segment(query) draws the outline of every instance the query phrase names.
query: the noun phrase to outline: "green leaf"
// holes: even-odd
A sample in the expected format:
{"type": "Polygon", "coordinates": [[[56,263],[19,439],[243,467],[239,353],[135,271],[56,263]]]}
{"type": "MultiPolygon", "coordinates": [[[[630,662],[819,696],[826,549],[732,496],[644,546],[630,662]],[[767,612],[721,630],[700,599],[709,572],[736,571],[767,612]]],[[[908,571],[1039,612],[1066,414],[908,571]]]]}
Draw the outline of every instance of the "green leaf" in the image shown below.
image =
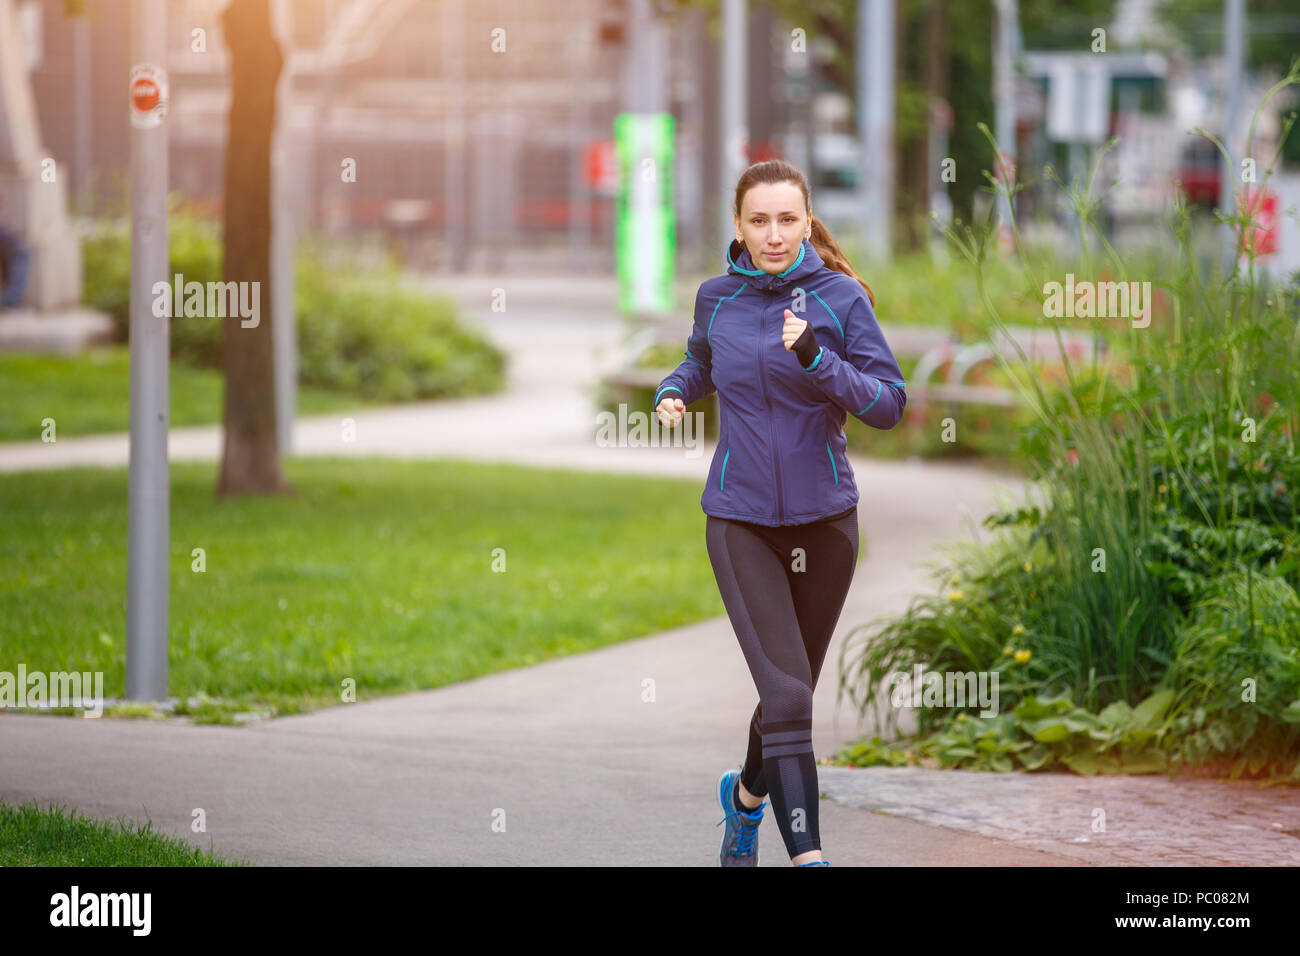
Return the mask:
{"type": "Polygon", "coordinates": [[[1125,701],[1115,701],[1100,712],[1097,716],[1099,721],[1106,726],[1118,728],[1127,725],[1133,718],[1133,709],[1125,701]]]}
{"type": "Polygon", "coordinates": [[[1155,729],[1174,698],[1174,690],[1166,689],[1155,693],[1139,704],[1133,711],[1133,721],[1136,729],[1155,729]]]}
{"type": "Polygon", "coordinates": [[[1134,729],[1125,732],[1120,739],[1123,744],[1134,747],[1139,747],[1144,744],[1156,734],[1156,731],[1150,730],[1134,729]]]}
{"type": "Polygon", "coordinates": [[[1064,739],[1069,735],[1070,731],[1063,719],[1055,718],[1049,718],[1037,723],[1031,732],[1036,741],[1046,743],[1056,742],[1064,739]]]}
{"type": "Polygon", "coordinates": [[[1061,756],[1062,760],[1071,770],[1086,776],[1094,775],[1098,773],[1109,774],[1120,772],[1121,767],[1118,759],[1111,755],[1100,755],[1085,751],[1061,756]]]}
{"type": "Polygon", "coordinates": [[[1029,770],[1035,770],[1043,766],[1051,757],[1051,751],[1040,743],[1033,743],[1026,752],[1017,754],[1017,759],[1029,770]]]}
{"type": "Polygon", "coordinates": [[[1095,775],[1099,770],[1100,761],[1096,755],[1086,752],[1064,755],[1060,758],[1074,772],[1087,776],[1095,775]]]}
{"type": "Polygon", "coordinates": [[[1094,729],[1099,729],[1100,725],[1096,717],[1081,710],[1074,710],[1063,718],[1066,726],[1073,733],[1079,733],[1094,729]]]}
{"type": "Polygon", "coordinates": [[[1128,773],[1155,773],[1164,772],[1167,768],[1167,760],[1164,755],[1158,752],[1148,751],[1132,757],[1125,757],[1122,762],[1122,771],[1128,773]]]}
{"type": "Polygon", "coordinates": [[[1067,697],[1047,698],[1032,696],[1024,699],[1016,706],[1014,713],[1017,718],[1023,721],[1030,721],[1043,717],[1065,713],[1072,709],[1072,705],[1067,697]]]}

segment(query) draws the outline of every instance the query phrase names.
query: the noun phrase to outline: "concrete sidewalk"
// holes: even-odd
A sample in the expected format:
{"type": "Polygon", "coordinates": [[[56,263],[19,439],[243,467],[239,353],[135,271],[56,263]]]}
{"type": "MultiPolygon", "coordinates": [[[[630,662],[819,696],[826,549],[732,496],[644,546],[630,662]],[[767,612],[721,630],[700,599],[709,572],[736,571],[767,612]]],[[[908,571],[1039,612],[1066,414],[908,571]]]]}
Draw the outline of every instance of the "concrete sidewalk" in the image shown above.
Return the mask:
{"type": "MultiPolygon", "coordinates": [[[[722,814],[714,796],[719,773],[742,760],[756,693],[726,616],[675,630],[431,691],[369,700],[235,728],[112,719],[91,720],[8,714],[0,716],[0,796],[9,802],[56,801],[101,818],[127,815],[216,850],[264,864],[611,865],[715,865],[722,814]],[[195,810],[206,813],[206,833],[190,832],[195,810]],[[654,702],[642,698],[645,679],[654,680],[654,702]]],[[[713,448],[599,448],[589,391],[599,365],[611,355],[621,329],[597,307],[563,308],[542,297],[505,315],[476,310],[471,314],[511,352],[510,391],[498,397],[431,403],[357,413],[357,442],[341,442],[340,415],[301,421],[295,425],[295,450],[302,455],[454,456],[551,466],[705,478],[713,448]]],[[[1003,490],[1015,501],[1022,484],[973,466],[885,462],[854,457],[864,551],[814,701],[814,748],[823,757],[864,732],[850,708],[835,709],[838,650],[855,625],[904,610],[912,596],[931,582],[920,561],[935,558],[938,544],[972,533],[1003,490]]],[[[872,783],[895,771],[822,768],[821,834],[833,865],[1072,865],[1109,861],[1081,853],[1069,828],[1056,833],[1047,814],[1033,833],[998,812],[942,814],[944,787],[950,809],[971,798],[967,774],[940,774],[927,782],[917,806],[908,811],[905,787],[888,788],[888,799],[872,803],[872,783]]],[[[127,463],[126,435],[0,446],[0,471],[127,463]]],[[[220,435],[216,427],[172,430],[173,460],[216,460],[220,435]]],[[[1058,798],[1064,776],[1017,775],[1004,778],[1021,800],[1015,812],[1058,798]]],[[[777,828],[771,821],[760,832],[762,865],[789,866],[777,828]]],[[[461,280],[466,303],[479,301],[498,279],[461,280]]],[[[682,508],[698,508],[698,491],[682,496],[682,508]]]]}

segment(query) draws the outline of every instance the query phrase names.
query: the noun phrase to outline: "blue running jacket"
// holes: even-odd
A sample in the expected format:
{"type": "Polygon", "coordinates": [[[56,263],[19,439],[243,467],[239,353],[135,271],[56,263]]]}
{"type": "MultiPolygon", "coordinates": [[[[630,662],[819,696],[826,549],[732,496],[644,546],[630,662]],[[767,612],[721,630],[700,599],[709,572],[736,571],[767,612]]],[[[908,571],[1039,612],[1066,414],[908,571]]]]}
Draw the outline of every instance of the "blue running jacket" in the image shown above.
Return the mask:
{"type": "Polygon", "coordinates": [[[651,406],[655,408],[665,395],[675,393],[687,405],[718,391],[721,431],[700,503],[705,514],[768,526],[799,525],[839,514],[858,504],[859,496],[843,430],[847,413],[875,429],[890,430],[901,420],[907,397],[899,365],[885,340],[865,290],[857,280],[825,265],[810,240],[805,239],[795,263],[779,275],[756,268],[747,249],[733,239],[727,254],[728,272],[705,280],[698,290],[685,360],[661,382],[651,406]],[[782,341],[785,309],[811,324],[820,350],[806,369],[782,341]]]}

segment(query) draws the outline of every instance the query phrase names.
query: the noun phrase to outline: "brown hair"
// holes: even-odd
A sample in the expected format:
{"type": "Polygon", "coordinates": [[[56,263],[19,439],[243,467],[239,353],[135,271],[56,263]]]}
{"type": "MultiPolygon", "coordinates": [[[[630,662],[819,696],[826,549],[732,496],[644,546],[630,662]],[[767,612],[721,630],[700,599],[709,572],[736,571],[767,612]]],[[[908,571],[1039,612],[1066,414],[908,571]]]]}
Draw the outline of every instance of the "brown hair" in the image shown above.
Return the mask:
{"type": "MultiPolygon", "coordinates": [[[[804,197],[806,210],[810,207],[809,196],[810,191],[806,177],[797,166],[782,159],[772,159],[750,165],[741,176],[736,186],[735,199],[735,216],[740,217],[744,195],[753,185],[791,182],[798,186],[804,197]]],[[[845,274],[857,280],[865,290],[873,308],[875,304],[874,294],[865,281],[856,273],[826,226],[816,215],[811,215],[811,228],[810,241],[827,267],[845,274]]]]}

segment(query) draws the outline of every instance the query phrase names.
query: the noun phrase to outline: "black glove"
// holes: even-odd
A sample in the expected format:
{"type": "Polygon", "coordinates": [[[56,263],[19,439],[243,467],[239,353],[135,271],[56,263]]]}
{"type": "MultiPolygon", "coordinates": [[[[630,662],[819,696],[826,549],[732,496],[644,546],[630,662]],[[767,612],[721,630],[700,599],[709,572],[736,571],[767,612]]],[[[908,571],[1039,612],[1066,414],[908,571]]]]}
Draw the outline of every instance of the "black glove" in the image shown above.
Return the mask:
{"type": "Polygon", "coordinates": [[[798,358],[800,365],[806,369],[816,358],[819,352],[819,348],[816,342],[811,322],[808,322],[802,332],[792,345],[792,350],[798,358]]]}

